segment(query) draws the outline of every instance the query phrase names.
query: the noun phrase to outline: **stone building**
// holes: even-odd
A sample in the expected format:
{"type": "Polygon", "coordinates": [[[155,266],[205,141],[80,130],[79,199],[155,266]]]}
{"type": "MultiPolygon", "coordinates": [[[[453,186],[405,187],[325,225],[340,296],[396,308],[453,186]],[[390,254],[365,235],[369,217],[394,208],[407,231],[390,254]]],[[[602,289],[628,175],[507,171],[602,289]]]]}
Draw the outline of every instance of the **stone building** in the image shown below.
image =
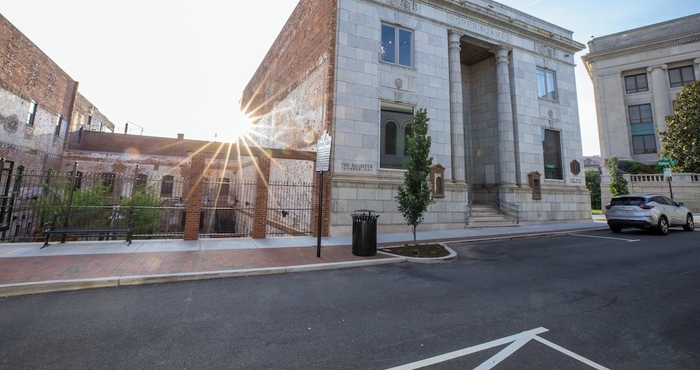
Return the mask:
{"type": "MultiPolygon", "coordinates": [[[[460,229],[469,223],[471,204],[487,204],[524,222],[590,220],[590,196],[585,186],[573,55],[584,46],[572,39],[572,32],[491,0],[301,0],[243,93],[242,106],[255,120],[255,140],[263,146],[312,150],[325,130],[333,138],[324,209],[330,215],[329,235],[348,235],[351,231],[351,214],[358,209],[372,209],[380,214],[378,222],[383,233],[409,231],[395,201],[396,187],[403,182],[406,140],[414,111],[426,107],[430,119],[431,153],[435,167],[430,177],[436,202],[430,206],[419,230],[460,229]]],[[[286,165],[287,176],[312,179],[314,170],[290,171],[286,165]]]]}
{"type": "Polygon", "coordinates": [[[662,144],[658,132],[667,130],[665,117],[673,112],[672,102],[685,84],[692,82],[700,75],[700,14],[689,16],[601,37],[597,37],[588,42],[590,52],[582,58],[593,84],[595,94],[601,155],[605,159],[615,156],[623,160],[633,160],[651,165],[658,161],[662,144]]]}

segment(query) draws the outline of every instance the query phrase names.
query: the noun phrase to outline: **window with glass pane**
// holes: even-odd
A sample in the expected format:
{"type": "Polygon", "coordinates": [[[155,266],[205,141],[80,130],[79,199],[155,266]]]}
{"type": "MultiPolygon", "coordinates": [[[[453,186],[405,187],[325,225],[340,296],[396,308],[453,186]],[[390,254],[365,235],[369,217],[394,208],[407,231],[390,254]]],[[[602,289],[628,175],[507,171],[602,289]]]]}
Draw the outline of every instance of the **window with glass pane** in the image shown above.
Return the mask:
{"type": "Polygon", "coordinates": [[[173,190],[174,176],[170,175],[166,175],[162,177],[161,184],[161,190],[160,192],[161,196],[172,196],[173,192],[173,190]]]}
{"type": "Polygon", "coordinates": [[[102,173],[101,178],[102,185],[105,186],[107,194],[108,193],[112,193],[114,189],[115,174],[113,173],[102,173]]]}
{"type": "Polygon", "coordinates": [[[381,56],[381,60],[388,63],[398,64],[404,66],[413,66],[413,32],[409,30],[383,24],[382,27],[381,56]]]}
{"type": "Polygon", "coordinates": [[[627,76],[625,78],[626,91],[628,94],[632,93],[643,92],[648,91],[648,85],[647,78],[646,74],[637,74],[639,75],[627,76]]]}
{"type": "Polygon", "coordinates": [[[555,76],[554,72],[546,69],[538,68],[537,71],[538,97],[541,98],[551,100],[557,100],[556,89],[556,83],[555,76]]]}
{"type": "Polygon", "coordinates": [[[649,134],[645,135],[632,135],[633,144],[633,148],[634,154],[650,154],[657,153],[657,150],[655,136],[654,134],[649,134]]]}
{"type": "Polygon", "coordinates": [[[668,70],[670,83],[670,88],[681,87],[694,81],[695,80],[693,66],[684,66],[686,67],[674,68],[668,70]]]}
{"type": "Polygon", "coordinates": [[[561,147],[560,132],[555,130],[543,129],[543,154],[545,179],[563,180],[562,156],[561,147]]]}
{"type": "Polygon", "coordinates": [[[633,105],[628,107],[631,134],[632,136],[633,150],[635,154],[657,153],[654,127],[651,104],[643,104],[641,105],[633,105]]]}
{"type": "Polygon", "coordinates": [[[382,102],[381,107],[381,139],[380,168],[403,169],[405,164],[408,160],[406,149],[408,144],[407,135],[410,135],[411,125],[413,117],[413,107],[392,103],[382,102]]]}

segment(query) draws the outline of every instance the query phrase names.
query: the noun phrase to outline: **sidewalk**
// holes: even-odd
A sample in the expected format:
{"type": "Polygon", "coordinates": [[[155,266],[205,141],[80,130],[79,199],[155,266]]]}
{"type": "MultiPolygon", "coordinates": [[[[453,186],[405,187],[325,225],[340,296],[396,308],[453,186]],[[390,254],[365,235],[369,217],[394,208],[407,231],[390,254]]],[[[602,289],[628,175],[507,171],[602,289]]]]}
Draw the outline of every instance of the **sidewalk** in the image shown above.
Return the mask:
{"type": "MultiPolygon", "coordinates": [[[[317,237],[281,237],[262,239],[241,238],[203,239],[196,241],[184,241],[180,239],[160,240],[135,240],[129,247],[125,241],[53,242],[43,250],[41,242],[0,244],[0,297],[59,291],[228,277],[320,270],[405,262],[413,259],[378,252],[375,256],[363,257],[352,254],[352,240],[349,236],[321,238],[321,258],[317,257],[317,237]]],[[[562,223],[491,229],[473,229],[430,232],[418,232],[417,239],[421,242],[445,242],[497,240],[549,235],[607,228],[597,217],[595,222],[562,223]]],[[[378,247],[401,245],[414,241],[411,233],[381,234],[377,236],[378,247]]]]}

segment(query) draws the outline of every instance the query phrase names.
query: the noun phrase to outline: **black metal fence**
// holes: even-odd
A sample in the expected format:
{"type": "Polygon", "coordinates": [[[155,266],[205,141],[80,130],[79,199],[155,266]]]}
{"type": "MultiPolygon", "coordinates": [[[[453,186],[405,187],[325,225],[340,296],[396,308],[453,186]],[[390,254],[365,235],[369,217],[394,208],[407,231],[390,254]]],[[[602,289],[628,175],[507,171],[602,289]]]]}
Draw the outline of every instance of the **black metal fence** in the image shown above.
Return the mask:
{"type": "MultiPolygon", "coordinates": [[[[25,170],[21,167],[13,168],[10,161],[1,161],[0,174],[0,242],[21,242],[40,241],[42,228],[45,223],[50,221],[54,213],[84,208],[121,206],[121,209],[137,213],[134,239],[157,238],[183,238],[185,225],[187,194],[190,179],[168,175],[157,178],[138,173],[138,166],[131,174],[117,173],[83,173],[76,169],[66,172],[25,170]]],[[[204,179],[199,229],[199,237],[251,237],[253,231],[256,182],[224,178],[204,179]]],[[[304,183],[269,183],[268,219],[256,222],[266,222],[268,236],[311,235],[311,224],[313,185],[304,183]]]]}

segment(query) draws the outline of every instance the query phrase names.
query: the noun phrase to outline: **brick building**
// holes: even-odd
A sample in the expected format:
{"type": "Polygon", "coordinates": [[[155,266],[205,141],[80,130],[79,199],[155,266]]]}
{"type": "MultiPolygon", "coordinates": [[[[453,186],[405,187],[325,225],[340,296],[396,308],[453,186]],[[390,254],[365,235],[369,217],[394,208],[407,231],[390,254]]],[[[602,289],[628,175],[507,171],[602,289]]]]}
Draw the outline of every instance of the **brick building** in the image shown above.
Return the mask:
{"type": "MultiPolygon", "coordinates": [[[[402,184],[406,139],[414,111],[426,107],[430,120],[431,154],[435,168],[430,177],[436,201],[426,212],[422,230],[463,228],[468,222],[470,204],[488,204],[524,222],[590,219],[589,193],[585,187],[582,149],[575,84],[573,55],[584,46],[572,39],[572,32],[493,1],[421,0],[301,0],[243,93],[242,108],[256,119],[254,138],[264,146],[312,150],[325,130],[333,137],[325,210],[330,216],[330,235],[348,235],[351,229],[350,214],[359,209],[371,209],[381,214],[378,221],[383,232],[409,231],[394,199],[397,186],[402,184]]],[[[289,170],[289,166],[279,166],[272,177],[312,178],[314,169],[289,170]]]]}

